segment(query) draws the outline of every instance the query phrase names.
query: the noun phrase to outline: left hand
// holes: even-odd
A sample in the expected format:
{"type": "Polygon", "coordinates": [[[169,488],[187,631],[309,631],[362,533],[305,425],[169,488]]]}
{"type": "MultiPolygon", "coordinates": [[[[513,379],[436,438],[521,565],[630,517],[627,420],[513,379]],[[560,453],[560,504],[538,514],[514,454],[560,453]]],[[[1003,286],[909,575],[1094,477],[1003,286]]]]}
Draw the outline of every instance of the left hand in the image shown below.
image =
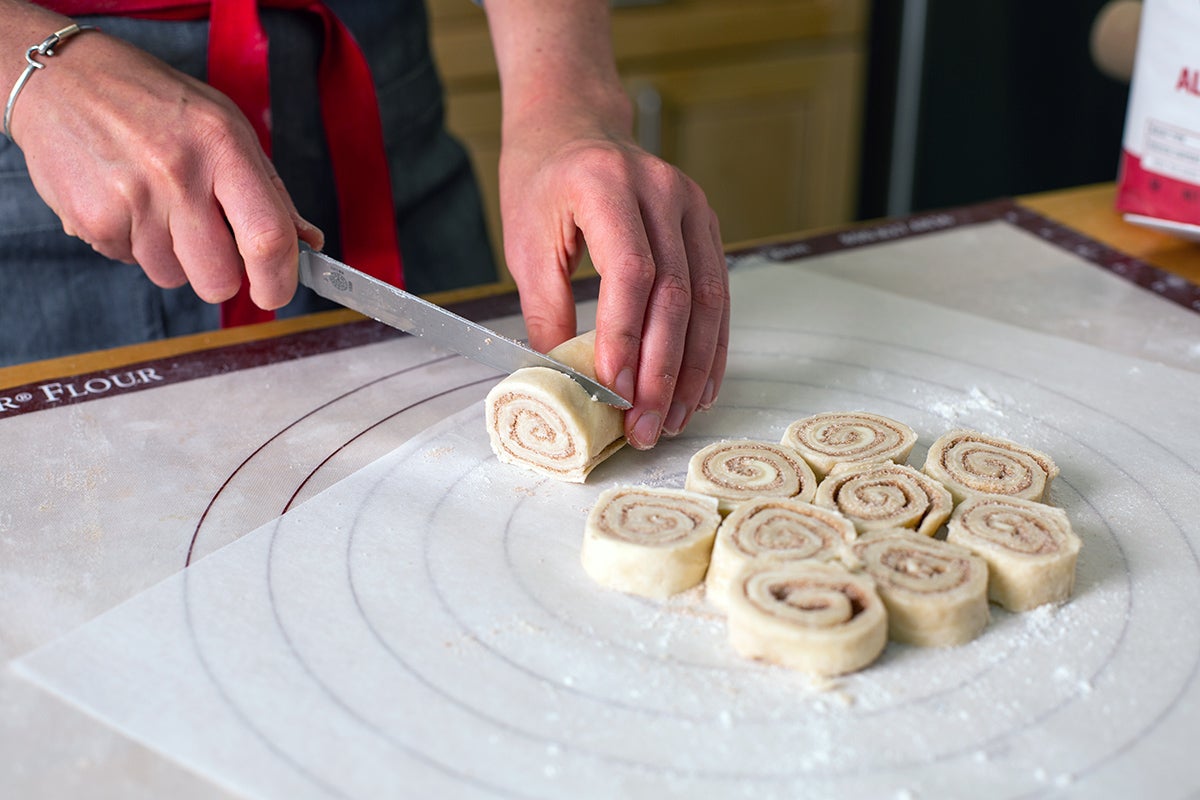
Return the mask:
{"type": "Polygon", "coordinates": [[[730,312],[729,283],[718,222],[700,187],[679,170],[636,146],[629,138],[602,129],[580,130],[579,116],[563,115],[573,122],[562,128],[544,120],[527,128],[507,127],[500,174],[506,262],[517,283],[532,346],[545,351],[576,334],[575,306],[569,281],[586,247],[601,278],[597,315],[596,368],[599,380],[634,403],[626,416],[626,436],[632,445],[645,449],[655,445],[661,434],[678,435],[696,410],[710,407],[718,395],[726,365],[730,312]]]}
{"type": "Polygon", "coordinates": [[[569,280],[586,246],[601,277],[596,329],[595,365],[598,379],[634,404],[625,417],[626,438],[637,448],[654,447],[662,433],[679,434],[696,409],[714,403],[725,371],[730,315],[729,285],[717,219],[700,188],[676,168],[639,148],[632,139],[632,112],[612,55],[609,0],[490,0],[485,5],[501,79],[503,118],[500,188],[506,260],[519,288],[526,324],[534,347],[546,351],[576,334],[574,301],[569,280]]]}

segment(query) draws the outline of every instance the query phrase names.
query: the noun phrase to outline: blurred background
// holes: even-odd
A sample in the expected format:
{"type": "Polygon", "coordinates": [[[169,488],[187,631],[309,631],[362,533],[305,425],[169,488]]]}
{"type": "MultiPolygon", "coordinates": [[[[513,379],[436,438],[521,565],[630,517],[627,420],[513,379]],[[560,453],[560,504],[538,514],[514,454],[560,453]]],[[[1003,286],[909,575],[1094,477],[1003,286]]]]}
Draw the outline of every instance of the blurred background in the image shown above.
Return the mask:
{"type": "MultiPolygon", "coordinates": [[[[637,110],[636,134],[642,145],[680,166],[703,186],[721,219],[723,239],[731,244],[869,219],[1116,179],[1128,87],[1126,80],[1098,68],[1090,50],[1093,25],[1107,0],[666,0],[614,0],[614,43],[621,72],[637,110]]],[[[499,90],[482,10],[463,0],[430,0],[434,48],[446,87],[448,124],[467,145],[485,191],[496,253],[501,254],[495,172],[499,153],[499,90]]]]}

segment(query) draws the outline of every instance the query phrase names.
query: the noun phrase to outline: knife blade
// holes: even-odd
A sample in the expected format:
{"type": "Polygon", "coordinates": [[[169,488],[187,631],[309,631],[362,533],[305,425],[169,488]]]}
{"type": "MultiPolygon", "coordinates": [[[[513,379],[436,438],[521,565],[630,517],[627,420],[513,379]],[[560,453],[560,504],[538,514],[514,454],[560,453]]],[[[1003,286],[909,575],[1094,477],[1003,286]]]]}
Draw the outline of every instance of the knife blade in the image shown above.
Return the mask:
{"type": "Polygon", "coordinates": [[[508,374],[520,368],[538,366],[551,368],[568,376],[581,386],[595,400],[623,409],[631,408],[630,402],[581,372],[526,345],[423,299],[368,275],[301,243],[299,261],[299,281],[319,295],[390,326],[422,338],[508,374]]]}

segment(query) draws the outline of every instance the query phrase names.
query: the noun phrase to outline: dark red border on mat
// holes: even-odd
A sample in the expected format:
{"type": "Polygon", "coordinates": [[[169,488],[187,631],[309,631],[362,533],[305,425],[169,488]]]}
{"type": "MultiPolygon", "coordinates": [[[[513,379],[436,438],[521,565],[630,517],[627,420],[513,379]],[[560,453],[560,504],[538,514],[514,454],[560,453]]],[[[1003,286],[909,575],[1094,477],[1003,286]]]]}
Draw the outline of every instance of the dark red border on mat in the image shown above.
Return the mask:
{"type": "Polygon", "coordinates": [[[730,252],[728,256],[731,266],[753,255],[777,261],[788,261],[908,238],[984,222],[1003,220],[1104,269],[1108,270],[1139,286],[1193,311],[1200,312],[1200,287],[1181,277],[1121,252],[1010,200],[1000,200],[942,211],[915,214],[793,241],[761,245],[730,252]]]}
{"type": "MultiPolygon", "coordinates": [[[[0,390],[0,419],[133,391],[297,359],[378,342],[404,334],[373,321],[360,321],[263,340],[219,347],[107,370],[71,376],[0,390]]],[[[858,247],[865,247],[1000,219],[1182,306],[1200,312],[1200,286],[1118,251],[1007,199],[958,208],[910,215],[809,237],[729,251],[726,259],[732,269],[753,255],[775,261],[790,261],[858,247]]],[[[521,310],[516,292],[450,305],[460,315],[478,321],[516,314],[521,310]]],[[[577,281],[574,287],[576,300],[594,299],[598,294],[599,278],[577,281]]]]}

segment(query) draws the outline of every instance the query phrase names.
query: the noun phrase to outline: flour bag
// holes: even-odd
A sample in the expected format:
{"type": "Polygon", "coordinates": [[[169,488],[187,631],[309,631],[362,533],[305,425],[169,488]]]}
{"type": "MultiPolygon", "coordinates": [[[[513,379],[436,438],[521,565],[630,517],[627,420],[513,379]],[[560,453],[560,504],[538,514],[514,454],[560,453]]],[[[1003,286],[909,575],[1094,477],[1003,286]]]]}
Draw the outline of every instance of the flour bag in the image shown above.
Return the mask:
{"type": "Polygon", "coordinates": [[[1200,239],[1200,2],[1196,0],[1144,0],[1124,132],[1116,207],[1130,221],[1200,239]]]}

